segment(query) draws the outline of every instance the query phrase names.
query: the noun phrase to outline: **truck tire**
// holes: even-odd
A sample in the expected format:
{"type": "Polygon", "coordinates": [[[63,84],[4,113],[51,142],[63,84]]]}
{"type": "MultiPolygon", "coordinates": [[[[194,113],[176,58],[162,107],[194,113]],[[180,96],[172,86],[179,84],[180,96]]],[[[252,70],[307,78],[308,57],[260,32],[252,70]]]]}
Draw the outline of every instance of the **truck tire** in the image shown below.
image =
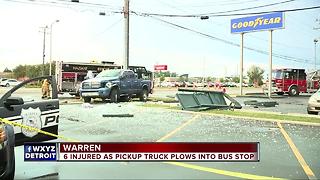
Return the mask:
{"type": "Polygon", "coordinates": [[[83,97],[85,103],[90,103],[91,102],[91,98],[89,97],[83,97]]]}
{"type": "Polygon", "coordinates": [[[10,84],[8,83],[4,86],[9,87],[10,87],[10,84]]]}
{"type": "Polygon", "coordinates": [[[289,91],[289,95],[291,96],[295,96],[299,95],[299,91],[297,87],[298,86],[292,86],[289,91]]]}
{"type": "Polygon", "coordinates": [[[111,103],[117,103],[119,100],[119,90],[114,88],[113,90],[112,88],[110,95],[110,99],[111,103]]]}
{"type": "Polygon", "coordinates": [[[140,95],[140,101],[146,102],[148,98],[148,90],[144,88],[142,91],[142,93],[140,95]]]}

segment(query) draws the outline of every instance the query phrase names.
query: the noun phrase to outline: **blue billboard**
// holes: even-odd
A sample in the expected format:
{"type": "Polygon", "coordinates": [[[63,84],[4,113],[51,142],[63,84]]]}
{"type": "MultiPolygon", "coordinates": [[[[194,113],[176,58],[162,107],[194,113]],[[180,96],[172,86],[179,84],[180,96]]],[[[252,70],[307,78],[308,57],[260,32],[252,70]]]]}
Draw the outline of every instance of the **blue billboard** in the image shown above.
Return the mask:
{"type": "Polygon", "coordinates": [[[284,28],[284,16],[283,12],[277,12],[275,13],[265,14],[247,17],[239,18],[235,19],[231,19],[231,33],[241,33],[255,31],[269,30],[276,29],[284,28]]]}

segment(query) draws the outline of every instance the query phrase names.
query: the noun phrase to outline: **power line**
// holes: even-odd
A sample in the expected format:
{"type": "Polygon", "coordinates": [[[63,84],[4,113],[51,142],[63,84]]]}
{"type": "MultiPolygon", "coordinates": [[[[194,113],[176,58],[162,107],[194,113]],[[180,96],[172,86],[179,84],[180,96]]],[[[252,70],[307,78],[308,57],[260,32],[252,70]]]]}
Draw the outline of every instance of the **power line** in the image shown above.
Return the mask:
{"type": "Polygon", "coordinates": [[[66,8],[67,5],[67,8],[71,8],[70,4],[71,5],[75,6],[79,6],[91,8],[97,7],[107,9],[112,13],[122,13],[122,11],[120,7],[113,7],[110,5],[94,3],[80,2],[77,3],[66,0],[58,0],[54,1],[46,0],[24,0],[26,1],[20,0],[6,0],[4,1],[13,2],[27,4],[38,5],[51,6],[62,7],[66,8]],[[116,9],[118,10],[113,10],[116,9]]]}
{"type": "Polygon", "coordinates": [[[238,1],[234,1],[230,2],[230,0],[227,1],[215,2],[214,2],[203,4],[198,5],[194,5],[188,4],[190,5],[185,5],[182,7],[189,7],[191,6],[195,8],[198,7],[204,7],[219,6],[233,5],[238,4],[249,3],[258,1],[260,0],[252,0],[238,1]]]}
{"type": "Polygon", "coordinates": [[[307,10],[316,9],[320,8],[320,6],[311,6],[313,7],[308,7],[292,9],[285,9],[281,10],[265,11],[257,12],[241,13],[223,14],[217,14],[213,13],[207,14],[200,14],[186,15],[168,14],[147,13],[136,12],[132,11],[130,12],[137,14],[141,16],[150,16],[169,17],[189,17],[198,18],[202,16],[215,17],[226,17],[233,16],[252,15],[256,15],[269,13],[282,12],[287,12],[302,11],[307,10]]]}
{"type": "Polygon", "coordinates": [[[233,10],[223,11],[211,13],[206,13],[206,15],[211,15],[225,13],[234,12],[248,10],[256,9],[261,8],[273,6],[281,4],[285,4],[286,3],[296,1],[294,0],[286,0],[288,1],[284,1],[276,3],[269,4],[252,7],[246,8],[237,9],[233,10]]]}
{"type": "MultiPolygon", "coordinates": [[[[240,47],[241,46],[237,43],[232,42],[221,38],[217,37],[192,29],[186,27],[170,22],[154,17],[150,16],[152,18],[156,20],[170,25],[174,27],[178,28],[195,33],[208,38],[222,42],[236,47],[240,47]]],[[[290,56],[273,53],[273,56],[284,60],[297,62],[301,63],[314,64],[310,62],[312,61],[300,58],[290,57],[290,56]]],[[[244,46],[244,48],[261,54],[268,55],[269,55],[269,52],[261,50],[246,46],[244,46]]]]}

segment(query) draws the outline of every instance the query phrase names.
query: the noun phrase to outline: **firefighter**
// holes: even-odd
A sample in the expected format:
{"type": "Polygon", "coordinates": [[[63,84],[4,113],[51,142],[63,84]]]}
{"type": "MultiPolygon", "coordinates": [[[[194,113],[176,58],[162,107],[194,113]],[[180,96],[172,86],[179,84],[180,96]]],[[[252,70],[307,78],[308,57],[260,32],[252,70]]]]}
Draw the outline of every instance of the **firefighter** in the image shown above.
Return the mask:
{"type": "Polygon", "coordinates": [[[50,90],[49,85],[50,87],[50,81],[49,83],[48,79],[45,79],[42,84],[42,98],[50,98],[50,90]]]}

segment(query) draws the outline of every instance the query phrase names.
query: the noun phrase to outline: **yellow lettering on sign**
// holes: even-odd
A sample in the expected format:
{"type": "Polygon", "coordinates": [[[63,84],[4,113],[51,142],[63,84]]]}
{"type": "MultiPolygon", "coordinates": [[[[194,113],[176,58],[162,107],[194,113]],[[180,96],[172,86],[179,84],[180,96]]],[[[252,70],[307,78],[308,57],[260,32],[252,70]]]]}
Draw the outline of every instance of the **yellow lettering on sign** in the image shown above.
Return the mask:
{"type": "Polygon", "coordinates": [[[262,18],[259,18],[255,19],[254,27],[255,27],[259,24],[260,26],[262,23],[262,18]]]}
{"type": "Polygon", "coordinates": [[[249,23],[249,27],[252,27],[254,25],[254,21],[250,21],[249,23]]]}
{"type": "Polygon", "coordinates": [[[239,22],[238,24],[238,28],[241,28],[242,26],[242,22],[239,22]]]}
{"type": "Polygon", "coordinates": [[[281,19],[281,17],[277,17],[276,19],[275,17],[274,23],[280,23],[281,19]]]}
{"type": "Polygon", "coordinates": [[[248,26],[248,22],[244,22],[243,25],[243,27],[247,27],[248,26]]]}
{"type": "Polygon", "coordinates": [[[269,24],[269,23],[268,19],[265,19],[263,24],[265,25],[269,24]]]}
{"type": "Polygon", "coordinates": [[[269,20],[269,24],[273,24],[274,23],[273,20],[275,19],[272,18],[270,19],[269,20]]]}
{"type": "Polygon", "coordinates": [[[233,23],[232,26],[232,28],[236,29],[237,27],[237,23],[233,23]]]}

